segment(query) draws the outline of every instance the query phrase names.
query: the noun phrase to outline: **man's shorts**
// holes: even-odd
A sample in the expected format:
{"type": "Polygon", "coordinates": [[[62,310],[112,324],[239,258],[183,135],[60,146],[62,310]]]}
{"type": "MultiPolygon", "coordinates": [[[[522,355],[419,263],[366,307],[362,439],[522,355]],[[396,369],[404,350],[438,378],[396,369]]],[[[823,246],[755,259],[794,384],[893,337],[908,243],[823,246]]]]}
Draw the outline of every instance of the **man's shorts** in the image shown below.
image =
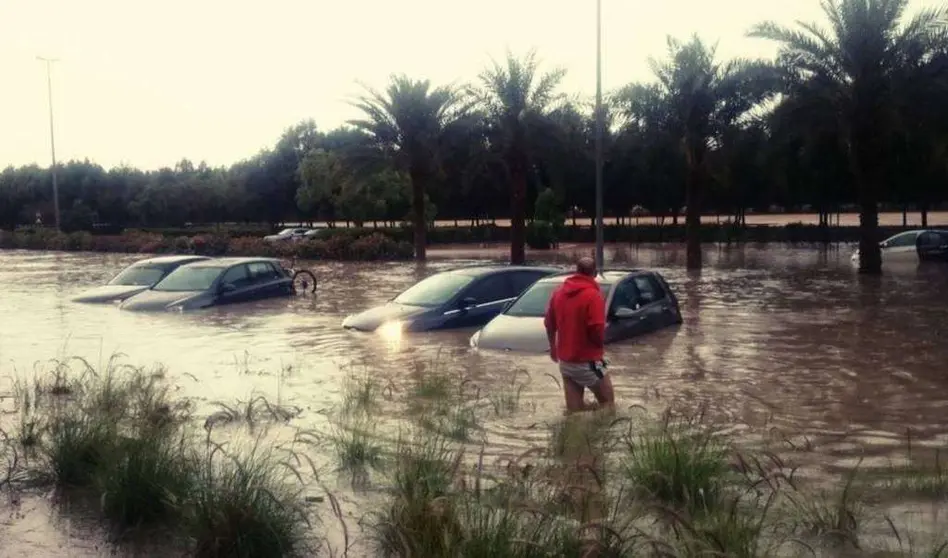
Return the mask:
{"type": "Polygon", "coordinates": [[[570,379],[582,386],[587,388],[596,386],[605,375],[606,363],[603,361],[579,362],[566,362],[560,361],[559,364],[560,371],[563,377],[570,379]]]}

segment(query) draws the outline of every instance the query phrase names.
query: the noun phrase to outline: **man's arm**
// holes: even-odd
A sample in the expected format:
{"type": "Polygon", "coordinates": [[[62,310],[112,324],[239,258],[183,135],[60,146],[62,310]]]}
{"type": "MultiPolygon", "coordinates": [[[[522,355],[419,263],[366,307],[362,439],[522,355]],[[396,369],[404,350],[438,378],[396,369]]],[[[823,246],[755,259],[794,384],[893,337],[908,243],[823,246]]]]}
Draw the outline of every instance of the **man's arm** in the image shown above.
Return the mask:
{"type": "Polygon", "coordinates": [[[544,324],[547,334],[550,351],[550,356],[552,360],[557,361],[556,347],[555,343],[556,339],[556,322],[553,307],[553,300],[552,296],[546,310],[544,318],[544,324]]]}
{"type": "Polygon", "coordinates": [[[597,291],[596,296],[592,297],[587,308],[587,330],[590,342],[599,347],[604,347],[605,315],[605,300],[597,291]]]}

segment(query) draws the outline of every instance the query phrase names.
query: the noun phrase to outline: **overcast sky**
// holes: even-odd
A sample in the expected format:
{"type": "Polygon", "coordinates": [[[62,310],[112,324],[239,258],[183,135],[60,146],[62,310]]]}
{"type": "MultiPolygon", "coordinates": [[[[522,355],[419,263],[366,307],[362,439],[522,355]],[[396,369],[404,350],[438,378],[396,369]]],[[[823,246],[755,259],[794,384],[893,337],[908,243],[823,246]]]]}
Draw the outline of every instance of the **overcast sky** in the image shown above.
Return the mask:
{"type": "MultiPolygon", "coordinates": [[[[518,54],[535,47],[544,65],[566,67],[565,90],[592,95],[595,89],[595,0],[333,0],[161,0],[0,0],[0,166],[50,162],[45,66],[36,60],[37,55],[60,58],[53,68],[53,99],[59,160],[88,158],[108,167],[125,163],[149,169],[172,164],[183,158],[224,166],[273,144],[283,129],[307,117],[328,129],[356,115],[346,101],[361,90],[355,80],[382,87],[393,72],[442,83],[472,80],[493,56],[502,57],[508,47],[518,54]]],[[[664,54],[666,34],[684,38],[694,32],[719,44],[719,56],[772,56],[774,45],[743,37],[747,27],[766,18],[782,22],[820,17],[818,0],[603,0],[603,84],[606,91],[632,81],[650,80],[647,58],[664,54]]],[[[915,7],[937,3],[932,0],[916,0],[915,7]]]]}

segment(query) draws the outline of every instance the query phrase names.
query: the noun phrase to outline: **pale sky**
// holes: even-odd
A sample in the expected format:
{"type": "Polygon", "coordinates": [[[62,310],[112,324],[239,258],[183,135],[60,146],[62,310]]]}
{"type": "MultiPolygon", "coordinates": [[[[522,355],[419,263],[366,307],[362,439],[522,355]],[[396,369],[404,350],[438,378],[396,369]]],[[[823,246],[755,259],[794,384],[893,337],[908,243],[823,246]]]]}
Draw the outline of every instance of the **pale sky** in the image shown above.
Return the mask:
{"type": "MultiPolygon", "coordinates": [[[[183,158],[225,166],[273,144],[285,128],[308,117],[327,130],[358,114],[345,102],[360,91],[357,79],[379,88],[393,72],[431,80],[437,84],[473,80],[493,56],[502,57],[508,47],[518,54],[535,47],[545,67],[566,67],[565,91],[592,95],[595,90],[595,0],[333,0],[160,0],[0,0],[0,167],[33,163],[49,165],[49,129],[45,65],[35,59],[39,55],[61,59],[52,69],[57,159],[89,159],[108,167],[126,163],[143,168],[169,166],[183,158]]],[[[695,31],[708,41],[719,41],[718,56],[771,56],[776,48],[766,42],[743,37],[753,23],[769,19],[786,23],[820,18],[818,0],[603,0],[603,85],[605,92],[630,82],[650,79],[647,57],[664,55],[666,34],[685,38],[695,31]]],[[[934,0],[916,0],[915,7],[936,4],[934,0]]]]}

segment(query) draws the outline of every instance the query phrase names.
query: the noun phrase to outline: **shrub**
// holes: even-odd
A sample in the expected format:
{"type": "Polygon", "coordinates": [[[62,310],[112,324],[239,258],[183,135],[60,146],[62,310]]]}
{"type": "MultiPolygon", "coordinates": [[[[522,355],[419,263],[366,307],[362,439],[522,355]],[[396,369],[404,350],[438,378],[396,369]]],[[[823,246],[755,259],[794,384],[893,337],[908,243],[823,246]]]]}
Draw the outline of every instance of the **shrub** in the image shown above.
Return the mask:
{"type": "Polygon", "coordinates": [[[528,223],[526,233],[526,241],[528,246],[534,249],[548,249],[553,248],[556,244],[556,237],[553,224],[547,221],[534,220],[528,223]]]}

